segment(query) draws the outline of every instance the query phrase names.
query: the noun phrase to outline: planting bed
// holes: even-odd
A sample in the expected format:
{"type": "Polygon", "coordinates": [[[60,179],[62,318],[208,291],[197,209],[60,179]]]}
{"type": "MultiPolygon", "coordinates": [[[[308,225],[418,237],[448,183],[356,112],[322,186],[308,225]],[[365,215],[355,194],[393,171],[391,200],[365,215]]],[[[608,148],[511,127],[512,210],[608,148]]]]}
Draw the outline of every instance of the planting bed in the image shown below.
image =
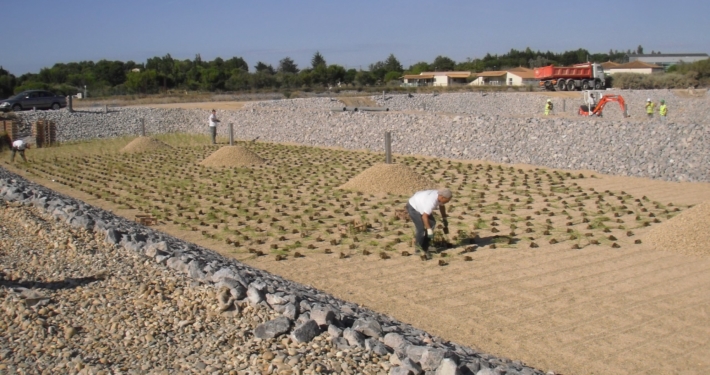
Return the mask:
{"type": "MultiPolygon", "coordinates": [[[[253,257],[267,255],[283,260],[318,253],[332,254],[336,257],[369,256],[396,256],[413,254],[411,222],[394,214],[406,204],[409,195],[369,194],[337,188],[383,159],[379,154],[264,143],[249,143],[249,150],[266,160],[267,164],[243,167],[206,167],[199,163],[218,150],[220,146],[175,147],[130,154],[111,153],[63,158],[36,156],[33,162],[22,166],[30,175],[54,181],[124,209],[134,209],[157,218],[160,223],[176,225],[183,230],[201,233],[204,238],[223,242],[232,248],[231,253],[253,257]]],[[[655,202],[644,196],[634,196],[623,191],[599,191],[581,188],[576,182],[596,177],[537,168],[528,169],[414,157],[398,157],[397,161],[442,187],[449,187],[456,194],[448,208],[452,232],[447,237],[439,227],[435,234],[435,244],[446,260],[432,265],[471,259],[463,254],[474,250],[477,246],[491,248],[535,248],[541,245],[563,243],[571,250],[597,246],[617,248],[639,242],[633,232],[667,220],[686,207],[668,202],[655,202]]]]}

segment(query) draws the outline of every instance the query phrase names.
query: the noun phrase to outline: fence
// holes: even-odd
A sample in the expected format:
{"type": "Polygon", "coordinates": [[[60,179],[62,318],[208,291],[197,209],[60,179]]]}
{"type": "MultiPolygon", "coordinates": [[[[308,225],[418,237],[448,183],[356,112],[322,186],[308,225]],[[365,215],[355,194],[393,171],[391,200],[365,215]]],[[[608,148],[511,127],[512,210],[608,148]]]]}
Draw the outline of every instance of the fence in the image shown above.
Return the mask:
{"type": "Polygon", "coordinates": [[[36,147],[48,147],[57,144],[57,138],[56,123],[52,121],[44,120],[39,120],[33,124],[32,129],[32,135],[35,139],[36,147]]]}

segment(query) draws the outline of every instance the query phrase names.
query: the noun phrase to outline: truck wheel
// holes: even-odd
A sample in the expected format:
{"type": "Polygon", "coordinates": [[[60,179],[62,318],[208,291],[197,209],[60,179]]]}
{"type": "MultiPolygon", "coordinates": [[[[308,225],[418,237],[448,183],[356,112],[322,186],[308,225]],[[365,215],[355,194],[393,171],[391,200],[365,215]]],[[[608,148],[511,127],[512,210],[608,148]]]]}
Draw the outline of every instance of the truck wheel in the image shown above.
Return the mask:
{"type": "Polygon", "coordinates": [[[557,89],[560,91],[566,91],[566,85],[564,80],[558,80],[557,83],[557,89]]]}
{"type": "Polygon", "coordinates": [[[589,90],[591,86],[590,87],[589,81],[585,80],[582,83],[582,89],[586,91],[587,90],[589,90]]]}
{"type": "Polygon", "coordinates": [[[600,81],[595,81],[594,85],[595,89],[599,90],[602,89],[602,86],[600,81]]]}
{"type": "Polygon", "coordinates": [[[575,91],[576,89],[575,83],[574,80],[571,79],[567,81],[567,90],[570,91],[575,91]]]}

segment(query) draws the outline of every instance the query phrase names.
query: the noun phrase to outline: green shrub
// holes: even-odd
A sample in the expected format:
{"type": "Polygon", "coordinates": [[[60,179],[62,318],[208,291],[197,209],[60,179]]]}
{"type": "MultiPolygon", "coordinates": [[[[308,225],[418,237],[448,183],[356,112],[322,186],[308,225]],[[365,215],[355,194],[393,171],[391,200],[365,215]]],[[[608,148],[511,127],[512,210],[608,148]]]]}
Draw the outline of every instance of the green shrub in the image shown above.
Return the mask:
{"type": "Polygon", "coordinates": [[[613,87],[623,89],[682,89],[690,87],[694,87],[699,83],[692,73],[681,74],[677,73],[648,74],[632,73],[618,73],[613,76],[612,83],[613,87]]]}

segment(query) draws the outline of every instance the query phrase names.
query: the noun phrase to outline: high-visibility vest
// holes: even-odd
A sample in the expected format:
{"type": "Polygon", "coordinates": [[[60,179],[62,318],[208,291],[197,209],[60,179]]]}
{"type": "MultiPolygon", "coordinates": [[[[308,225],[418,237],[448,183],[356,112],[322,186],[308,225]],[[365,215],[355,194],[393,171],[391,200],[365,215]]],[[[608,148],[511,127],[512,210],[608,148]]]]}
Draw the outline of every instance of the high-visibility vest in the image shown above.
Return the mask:
{"type": "Polygon", "coordinates": [[[646,104],[646,108],[647,114],[652,114],[654,111],[655,104],[651,102],[646,104]]]}
{"type": "Polygon", "coordinates": [[[659,112],[661,116],[666,116],[667,114],[667,108],[666,104],[662,104],[659,108],[659,112]]]}

